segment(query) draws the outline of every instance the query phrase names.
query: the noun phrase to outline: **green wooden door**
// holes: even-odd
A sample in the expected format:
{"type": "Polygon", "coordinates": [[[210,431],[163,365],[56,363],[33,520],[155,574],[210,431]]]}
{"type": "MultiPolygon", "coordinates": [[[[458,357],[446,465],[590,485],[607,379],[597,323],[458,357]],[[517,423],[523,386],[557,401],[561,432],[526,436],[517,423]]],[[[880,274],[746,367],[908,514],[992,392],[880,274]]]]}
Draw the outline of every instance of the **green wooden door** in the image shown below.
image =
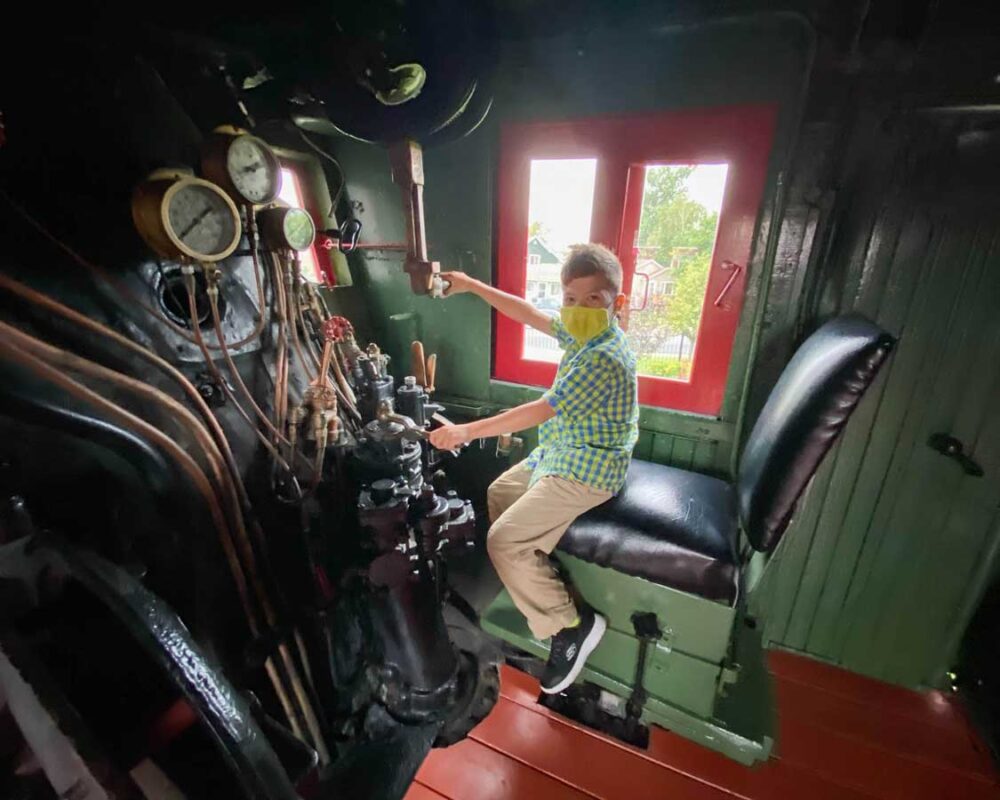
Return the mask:
{"type": "Polygon", "coordinates": [[[1000,179],[999,140],[974,129],[967,119],[922,119],[899,125],[888,143],[879,142],[860,163],[821,282],[820,303],[824,311],[858,309],[900,336],[900,345],[811,487],[756,599],[767,618],[766,638],[773,643],[812,654],[866,674],[910,686],[940,685],[990,572],[996,546],[1000,479],[1000,202],[995,189],[1000,179]],[[958,463],[927,446],[932,433],[953,434],[985,471],[985,477],[968,476],[958,463]]]}

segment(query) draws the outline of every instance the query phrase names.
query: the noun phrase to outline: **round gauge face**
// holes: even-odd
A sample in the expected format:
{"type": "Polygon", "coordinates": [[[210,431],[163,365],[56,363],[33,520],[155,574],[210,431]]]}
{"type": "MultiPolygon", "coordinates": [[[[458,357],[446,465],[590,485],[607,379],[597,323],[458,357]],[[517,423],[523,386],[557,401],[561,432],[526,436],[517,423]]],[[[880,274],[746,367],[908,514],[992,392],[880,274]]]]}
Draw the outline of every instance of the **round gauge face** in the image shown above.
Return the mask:
{"type": "Polygon", "coordinates": [[[167,219],[173,235],[180,243],[198,257],[206,259],[219,259],[233,250],[239,234],[239,220],[227,198],[221,191],[210,185],[192,182],[183,184],[168,197],[167,219]]]}
{"type": "Polygon", "coordinates": [[[227,150],[226,167],[233,186],[246,201],[257,205],[272,202],[280,191],[280,168],[274,155],[266,144],[253,136],[241,135],[234,139],[227,150]]]}
{"type": "Polygon", "coordinates": [[[315,237],[315,227],[311,217],[306,211],[300,208],[289,208],[284,216],[283,223],[284,234],[290,248],[297,251],[304,251],[312,245],[315,237]]]}

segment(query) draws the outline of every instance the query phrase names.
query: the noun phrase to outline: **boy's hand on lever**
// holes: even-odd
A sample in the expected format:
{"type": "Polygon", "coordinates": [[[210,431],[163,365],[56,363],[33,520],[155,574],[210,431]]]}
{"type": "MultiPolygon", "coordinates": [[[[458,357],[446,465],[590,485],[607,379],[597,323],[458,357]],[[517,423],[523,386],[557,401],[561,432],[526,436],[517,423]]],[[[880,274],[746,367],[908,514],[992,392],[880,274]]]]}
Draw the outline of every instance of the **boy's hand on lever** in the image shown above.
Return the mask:
{"type": "Polygon", "coordinates": [[[436,448],[442,450],[455,450],[462,445],[467,444],[472,438],[471,432],[468,425],[462,424],[455,425],[449,424],[431,431],[429,435],[430,442],[436,448]]]}
{"type": "Polygon", "coordinates": [[[464,424],[447,424],[430,432],[429,437],[432,446],[442,450],[453,450],[475,439],[488,438],[512,431],[521,431],[538,425],[556,415],[555,411],[543,397],[487,418],[464,424]]]}
{"type": "Polygon", "coordinates": [[[446,271],[441,273],[441,277],[448,285],[444,292],[446,297],[454,294],[458,294],[472,291],[475,280],[471,278],[463,272],[459,271],[446,271]]]}

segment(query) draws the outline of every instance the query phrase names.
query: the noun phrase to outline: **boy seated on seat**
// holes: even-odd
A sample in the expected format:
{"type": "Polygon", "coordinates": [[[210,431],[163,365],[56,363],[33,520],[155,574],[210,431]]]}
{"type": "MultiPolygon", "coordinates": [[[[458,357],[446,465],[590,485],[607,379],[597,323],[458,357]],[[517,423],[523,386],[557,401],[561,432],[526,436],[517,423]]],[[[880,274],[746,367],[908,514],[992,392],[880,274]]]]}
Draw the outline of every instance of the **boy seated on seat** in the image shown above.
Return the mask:
{"type": "Polygon", "coordinates": [[[543,691],[556,694],[572,684],[605,632],[606,620],[587,606],[578,609],[547,558],[571,523],[580,515],[617,494],[623,486],[638,431],[636,360],[617,321],[627,298],[621,293],[622,269],[615,255],[600,245],[588,244],[573,246],[562,268],[563,305],[559,319],[551,319],[522,298],[498,290],[460,272],[445,272],[442,277],[451,284],[447,296],[470,291],[513,320],[555,337],[564,352],[553,386],[541,398],[484,420],[439,428],[430,434],[433,446],[449,450],[472,440],[539,426],[539,446],[525,460],[505,472],[487,490],[490,522],[487,549],[499,576],[537,639],[552,637],[550,655],[541,683],[543,691]]]}

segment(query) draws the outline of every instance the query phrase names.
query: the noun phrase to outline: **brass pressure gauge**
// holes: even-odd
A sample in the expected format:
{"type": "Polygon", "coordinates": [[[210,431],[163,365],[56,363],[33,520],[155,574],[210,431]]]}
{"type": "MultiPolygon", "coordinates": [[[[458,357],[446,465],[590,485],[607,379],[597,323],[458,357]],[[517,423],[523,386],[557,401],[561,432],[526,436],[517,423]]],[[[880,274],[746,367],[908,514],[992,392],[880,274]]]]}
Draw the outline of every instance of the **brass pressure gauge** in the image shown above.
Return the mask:
{"type": "Polygon", "coordinates": [[[161,257],[180,260],[189,259],[202,262],[214,262],[224,259],[234,251],[240,241],[241,227],[239,213],[233,201],[217,185],[181,172],[162,170],[154,173],[134,190],[132,200],[132,214],[137,230],[149,246],[161,257]]]}
{"type": "Polygon", "coordinates": [[[218,128],[207,138],[202,157],[202,173],[210,180],[222,187],[237,204],[250,206],[270,204],[277,198],[281,187],[281,165],[270,146],[262,140],[237,128],[223,126],[218,128]]]}
{"type": "Polygon", "coordinates": [[[258,222],[265,245],[272,250],[287,250],[304,251],[310,248],[314,242],[316,230],[311,215],[302,208],[278,206],[261,210],[257,215],[258,222]]]}

